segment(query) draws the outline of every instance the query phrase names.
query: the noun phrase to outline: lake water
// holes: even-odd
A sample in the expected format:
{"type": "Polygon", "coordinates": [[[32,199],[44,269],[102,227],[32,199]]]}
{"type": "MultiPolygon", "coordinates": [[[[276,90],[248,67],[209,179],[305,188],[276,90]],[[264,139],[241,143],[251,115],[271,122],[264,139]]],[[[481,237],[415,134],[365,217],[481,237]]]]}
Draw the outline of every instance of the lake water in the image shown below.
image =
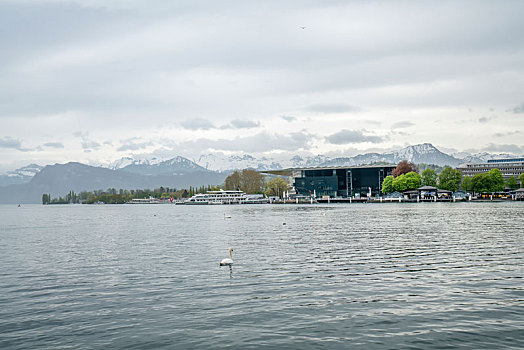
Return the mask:
{"type": "Polygon", "coordinates": [[[524,202],[502,203],[455,203],[308,205],[177,206],[169,205],[112,205],[0,206],[0,349],[200,349],[225,347],[241,349],[262,348],[293,349],[449,349],[462,348],[481,349],[524,348],[524,202]],[[219,261],[228,256],[228,246],[233,246],[234,267],[219,267],[219,261]]]}

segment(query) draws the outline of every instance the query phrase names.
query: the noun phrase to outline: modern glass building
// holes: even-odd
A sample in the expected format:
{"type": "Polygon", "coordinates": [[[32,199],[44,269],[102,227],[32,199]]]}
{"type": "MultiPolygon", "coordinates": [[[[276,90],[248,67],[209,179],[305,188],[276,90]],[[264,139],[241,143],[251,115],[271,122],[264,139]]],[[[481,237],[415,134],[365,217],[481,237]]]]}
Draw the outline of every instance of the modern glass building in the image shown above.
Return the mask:
{"type": "Polygon", "coordinates": [[[371,196],[379,195],[381,190],[382,183],[385,177],[391,174],[396,165],[368,165],[366,166],[341,167],[305,168],[296,168],[277,170],[263,171],[266,173],[275,175],[288,176],[292,178],[293,185],[297,194],[309,196],[314,193],[318,197],[326,196],[333,197],[368,197],[371,191],[371,196]]]}

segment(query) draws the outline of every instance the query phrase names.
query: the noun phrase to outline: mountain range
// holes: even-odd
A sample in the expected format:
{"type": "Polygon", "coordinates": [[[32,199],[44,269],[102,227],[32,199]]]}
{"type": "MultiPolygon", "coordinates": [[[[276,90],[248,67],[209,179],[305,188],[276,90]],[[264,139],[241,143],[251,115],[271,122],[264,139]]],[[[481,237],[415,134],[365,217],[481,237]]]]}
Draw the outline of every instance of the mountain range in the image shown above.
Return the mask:
{"type": "Polygon", "coordinates": [[[135,172],[91,166],[75,162],[70,162],[65,164],[56,164],[46,166],[32,178],[28,183],[18,184],[0,187],[0,203],[39,203],[43,193],[47,193],[54,197],[63,196],[72,190],[78,193],[82,191],[105,190],[109,188],[122,189],[154,189],[162,186],[174,188],[187,188],[191,185],[198,185],[219,184],[223,182],[228,173],[210,171],[206,170],[172,174],[162,174],[148,175],[140,173],[144,171],[141,167],[135,172]]]}
{"type": "Polygon", "coordinates": [[[303,157],[298,155],[285,159],[279,159],[266,157],[256,158],[250,155],[234,155],[228,156],[221,153],[202,155],[193,162],[208,170],[223,171],[250,168],[261,171],[265,170],[287,168],[302,167],[347,166],[364,165],[379,162],[385,162],[395,164],[403,160],[407,160],[417,164],[423,163],[444,166],[448,165],[453,167],[467,163],[481,163],[493,158],[511,158],[519,155],[503,154],[479,153],[475,154],[465,153],[454,155],[447,154],[442,152],[430,143],[417,144],[419,145],[408,146],[402,149],[396,151],[381,153],[367,153],[349,157],[344,157],[332,158],[322,155],[303,157]]]}
{"type": "Polygon", "coordinates": [[[112,188],[121,189],[155,188],[162,186],[179,188],[222,183],[229,173],[235,170],[250,168],[262,171],[266,170],[299,167],[352,166],[383,162],[395,164],[404,159],[417,164],[424,163],[442,166],[449,165],[455,167],[462,163],[476,163],[495,158],[511,158],[519,155],[489,153],[450,155],[440,151],[430,143],[425,143],[406,147],[397,151],[381,153],[369,153],[348,157],[330,158],[322,155],[303,157],[298,155],[282,159],[266,157],[257,158],[249,155],[204,154],[194,161],[180,156],[168,159],[155,158],[147,159],[136,159],[128,157],[96,167],[74,162],[43,166],[32,164],[9,172],[0,176],[0,203],[39,203],[43,193],[49,193],[53,196],[64,195],[71,190],[78,192],[112,188]]]}

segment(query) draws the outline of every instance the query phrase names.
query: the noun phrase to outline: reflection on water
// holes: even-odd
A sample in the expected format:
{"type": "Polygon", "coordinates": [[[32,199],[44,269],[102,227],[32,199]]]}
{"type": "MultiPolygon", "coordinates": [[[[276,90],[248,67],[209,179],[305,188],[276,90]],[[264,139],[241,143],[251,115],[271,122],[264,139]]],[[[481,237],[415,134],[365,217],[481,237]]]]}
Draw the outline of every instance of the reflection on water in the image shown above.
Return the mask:
{"type": "Polygon", "coordinates": [[[524,204],[514,203],[438,203],[402,204],[197,206],[146,205],[142,206],[0,206],[0,348],[110,348],[114,349],[187,348],[348,348],[524,348],[524,290],[523,286],[524,204]],[[235,248],[234,266],[217,266],[230,245],[235,248]]]}

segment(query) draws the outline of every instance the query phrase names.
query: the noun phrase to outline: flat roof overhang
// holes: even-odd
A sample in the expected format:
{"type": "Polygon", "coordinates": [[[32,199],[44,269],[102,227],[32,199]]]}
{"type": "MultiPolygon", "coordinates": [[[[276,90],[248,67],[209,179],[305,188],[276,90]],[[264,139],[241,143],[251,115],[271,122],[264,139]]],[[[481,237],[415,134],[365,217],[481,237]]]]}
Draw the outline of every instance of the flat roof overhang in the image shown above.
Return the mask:
{"type": "Polygon", "coordinates": [[[353,170],[354,169],[372,169],[388,167],[394,168],[398,165],[392,164],[384,164],[382,165],[370,165],[348,166],[324,167],[315,167],[295,168],[277,169],[273,170],[269,170],[259,171],[259,173],[270,174],[274,175],[287,176],[292,176],[293,172],[296,171],[322,170],[330,170],[349,169],[353,170]]]}

